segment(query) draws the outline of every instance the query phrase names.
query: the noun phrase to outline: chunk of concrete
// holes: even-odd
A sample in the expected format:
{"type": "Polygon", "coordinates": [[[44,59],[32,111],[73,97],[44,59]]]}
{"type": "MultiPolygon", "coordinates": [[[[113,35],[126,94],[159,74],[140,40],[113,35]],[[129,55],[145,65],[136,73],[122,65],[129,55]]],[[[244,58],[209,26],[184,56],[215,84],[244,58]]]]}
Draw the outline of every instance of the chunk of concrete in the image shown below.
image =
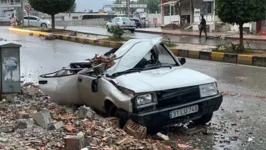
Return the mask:
{"type": "Polygon", "coordinates": [[[169,137],[168,136],[163,134],[159,132],[156,134],[161,140],[168,141],[169,139],[169,137]]]}
{"type": "Polygon", "coordinates": [[[60,122],[57,122],[53,124],[52,124],[47,128],[50,130],[55,130],[65,127],[65,125],[63,121],[58,121],[60,122]]]}
{"type": "Polygon", "coordinates": [[[56,38],[57,37],[53,34],[52,33],[48,34],[45,38],[45,40],[55,40],[56,38]]]}
{"type": "Polygon", "coordinates": [[[79,150],[83,148],[85,147],[83,147],[84,145],[84,137],[82,136],[66,135],[68,136],[64,137],[65,146],[65,150],[79,150]]]}
{"type": "Polygon", "coordinates": [[[15,130],[15,126],[13,125],[1,125],[0,128],[0,134],[2,132],[6,133],[10,133],[14,131],[15,130]]]}
{"type": "Polygon", "coordinates": [[[35,122],[40,126],[44,128],[48,128],[48,127],[52,122],[52,120],[51,115],[49,110],[45,109],[44,109],[39,112],[31,115],[35,122]]]}
{"type": "Polygon", "coordinates": [[[96,113],[89,107],[88,107],[82,106],[84,107],[80,107],[78,113],[78,117],[79,119],[83,119],[87,118],[92,119],[94,118],[96,113]]]}
{"type": "Polygon", "coordinates": [[[20,129],[32,128],[34,125],[35,124],[33,119],[20,119],[16,121],[17,125],[17,128],[20,129]]]}

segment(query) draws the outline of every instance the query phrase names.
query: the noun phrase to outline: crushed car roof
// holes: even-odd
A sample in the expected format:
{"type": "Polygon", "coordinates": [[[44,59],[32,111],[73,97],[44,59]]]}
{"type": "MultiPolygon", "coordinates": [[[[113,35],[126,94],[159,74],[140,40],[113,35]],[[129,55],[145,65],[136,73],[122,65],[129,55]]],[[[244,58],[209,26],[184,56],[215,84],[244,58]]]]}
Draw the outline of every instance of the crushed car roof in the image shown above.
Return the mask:
{"type": "Polygon", "coordinates": [[[137,65],[154,46],[160,43],[162,38],[160,37],[161,38],[147,39],[133,39],[128,41],[115,52],[116,57],[115,64],[115,65],[108,69],[107,72],[108,75],[112,75],[116,73],[125,71],[132,68],[137,65]]]}

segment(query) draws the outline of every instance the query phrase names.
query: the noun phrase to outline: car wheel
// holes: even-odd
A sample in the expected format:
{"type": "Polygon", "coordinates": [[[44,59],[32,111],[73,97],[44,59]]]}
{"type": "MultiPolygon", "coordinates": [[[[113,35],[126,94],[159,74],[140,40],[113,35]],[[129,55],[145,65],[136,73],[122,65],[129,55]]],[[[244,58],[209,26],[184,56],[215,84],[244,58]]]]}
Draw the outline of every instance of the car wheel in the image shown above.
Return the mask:
{"type": "Polygon", "coordinates": [[[133,28],[131,31],[130,29],[131,33],[132,33],[136,32],[135,31],[133,28]]]}
{"type": "Polygon", "coordinates": [[[110,117],[115,117],[119,119],[119,125],[121,129],[124,125],[125,125],[127,120],[126,117],[125,112],[122,111],[117,108],[114,104],[110,103],[107,104],[109,105],[104,107],[106,107],[106,112],[109,118],[110,117]]]}
{"type": "Polygon", "coordinates": [[[209,122],[211,121],[213,114],[214,113],[208,113],[204,115],[200,118],[195,120],[193,120],[193,121],[195,125],[204,125],[209,122]]]}
{"type": "Polygon", "coordinates": [[[47,28],[48,26],[44,23],[42,23],[41,26],[43,28],[47,28]]]}

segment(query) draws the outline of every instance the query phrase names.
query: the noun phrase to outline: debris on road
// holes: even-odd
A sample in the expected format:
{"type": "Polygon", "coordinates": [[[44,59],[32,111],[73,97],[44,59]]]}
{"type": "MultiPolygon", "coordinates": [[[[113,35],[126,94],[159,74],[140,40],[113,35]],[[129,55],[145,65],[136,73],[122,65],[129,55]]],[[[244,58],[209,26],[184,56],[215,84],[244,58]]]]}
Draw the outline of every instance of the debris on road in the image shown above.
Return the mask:
{"type": "Polygon", "coordinates": [[[163,134],[159,132],[156,134],[159,138],[160,136],[160,139],[167,141],[169,140],[169,137],[168,136],[163,134]]]}
{"type": "Polygon", "coordinates": [[[88,107],[83,106],[78,109],[74,107],[65,106],[61,106],[51,102],[51,99],[40,91],[37,86],[31,84],[23,85],[23,93],[15,96],[12,103],[5,101],[0,101],[0,149],[6,150],[13,149],[42,150],[54,149],[52,150],[63,149],[69,150],[78,149],[140,149],[151,150],[155,149],[160,150],[171,150],[172,148],[155,139],[147,138],[147,129],[130,120],[128,121],[123,130],[118,127],[118,119],[114,118],[104,118],[96,114],[93,110],[88,107]]]}

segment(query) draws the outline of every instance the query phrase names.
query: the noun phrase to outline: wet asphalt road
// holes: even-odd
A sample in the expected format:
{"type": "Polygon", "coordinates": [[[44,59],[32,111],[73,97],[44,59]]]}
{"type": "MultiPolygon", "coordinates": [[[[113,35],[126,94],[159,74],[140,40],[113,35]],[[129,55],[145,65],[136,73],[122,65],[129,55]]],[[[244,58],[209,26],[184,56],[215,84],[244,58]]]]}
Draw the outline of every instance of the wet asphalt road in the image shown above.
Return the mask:
{"type": "MultiPolygon", "coordinates": [[[[215,62],[189,59],[187,61],[186,67],[202,72],[217,79],[218,81],[220,91],[224,93],[224,101],[220,110],[215,113],[210,127],[207,127],[209,135],[203,135],[199,134],[188,136],[181,134],[179,130],[175,130],[169,133],[170,138],[172,142],[185,143],[202,150],[209,149],[220,150],[264,150],[266,146],[266,74],[266,69],[264,68],[253,67],[215,62]],[[231,138],[236,137],[236,141],[231,138]]],[[[41,74],[55,71],[68,64],[73,61],[77,61],[92,57],[97,53],[105,53],[109,48],[104,48],[58,40],[52,41],[46,41],[41,38],[35,37],[24,36],[8,33],[6,28],[0,28],[0,37],[19,44],[22,44],[21,53],[21,73],[24,81],[37,81],[37,76],[41,74]]]]}
{"type": "MultiPolygon", "coordinates": [[[[198,37],[184,36],[163,35],[155,34],[142,33],[138,32],[133,33],[133,34],[128,31],[126,31],[124,35],[125,36],[131,37],[134,38],[153,38],[163,36],[169,37],[170,38],[172,42],[181,43],[199,44],[202,45],[209,45],[214,46],[227,43],[230,42],[237,43],[240,41],[236,40],[225,40],[218,38],[212,38],[207,40],[204,38],[199,39],[198,37]]],[[[66,29],[73,30],[83,32],[106,35],[110,35],[112,34],[108,33],[106,29],[102,27],[94,27],[74,26],[70,26],[66,29]]],[[[266,50],[266,42],[256,41],[245,41],[245,44],[249,43],[251,48],[263,50],[266,50]]]]}

